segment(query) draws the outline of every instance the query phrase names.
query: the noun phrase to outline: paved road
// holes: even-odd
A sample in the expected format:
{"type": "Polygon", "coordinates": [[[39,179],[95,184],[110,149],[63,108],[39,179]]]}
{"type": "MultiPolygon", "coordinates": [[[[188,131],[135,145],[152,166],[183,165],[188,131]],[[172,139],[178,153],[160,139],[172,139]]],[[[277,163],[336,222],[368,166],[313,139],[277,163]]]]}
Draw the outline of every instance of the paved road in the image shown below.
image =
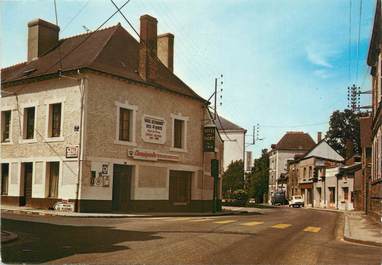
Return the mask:
{"type": "Polygon", "coordinates": [[[2,246],[2,259],[4,263],[15,262],[41,263],[46,262],[57,264],[69,263],[144,264],[381,264],[382,248],[349,243],[336,239],[342,220],[339,213],[302,209],[293,209],[281,208],[267,211],[260,215],[179,218],[175,217],[166,218],[120,219],[110,219],[94,218],[90,219],[34,216],[26,216],[3,214],[2,229],[17,233],[20,239],[2,246]]]}

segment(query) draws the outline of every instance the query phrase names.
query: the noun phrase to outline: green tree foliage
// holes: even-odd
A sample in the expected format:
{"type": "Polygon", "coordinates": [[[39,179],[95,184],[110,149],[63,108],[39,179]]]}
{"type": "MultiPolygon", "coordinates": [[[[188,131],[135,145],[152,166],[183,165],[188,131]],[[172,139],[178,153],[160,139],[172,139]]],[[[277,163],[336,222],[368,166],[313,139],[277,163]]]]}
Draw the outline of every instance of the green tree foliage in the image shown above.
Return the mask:
{"type": "Polygon", "coordinates": [[[263,200],[268,191],[269,173],[269,158],[267,149],[263,149],[261,157],[255,160],[253,169],[251,173],[247,175],[248,181],[249,196],[256,199],[256,203],[263,203],[263,200]]]}
{"type": "Polygon", "coordinates": [[[235,161],[232,161],[229,165],[227,169],[223,174],[223,180],[222,185],[223,197],[226,198],[230,198],[233,191],[240,189],[243,189],[244,183],[243,177],[244,175],[244,165],[243,160],[239,160],[235,161]]]}
{"type": "Polygon", "coordinates": [[[351,143],[353,147],[352,154],[360,154],[360,133],[359,116],[349,109],[345,109],[343,112],[338,110],[333,112],[330,118],[329,129],[326,134],[327,141],[329,145],[345,158],[346,158],[346,147],[347,143],[351,143]]]}

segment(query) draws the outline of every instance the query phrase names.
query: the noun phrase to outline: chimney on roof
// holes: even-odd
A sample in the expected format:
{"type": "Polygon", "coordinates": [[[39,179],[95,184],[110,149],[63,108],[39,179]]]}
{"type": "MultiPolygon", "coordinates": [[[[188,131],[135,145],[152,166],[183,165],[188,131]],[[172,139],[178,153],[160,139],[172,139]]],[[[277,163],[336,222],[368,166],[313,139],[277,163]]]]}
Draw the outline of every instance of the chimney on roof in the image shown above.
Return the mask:
{"type": "Polygon", "coordinates": [[[157,70],[157,20],[153,17],[148,15],[144,15],[140,17],[140,35],[139,58],[139,67],[138,71],[140,75],[143,79],[147,81],[151,81],[156,78],[157,70]]]}
{"type": "Polygon", "coordinates": [[[57,26],[49,22],[40,19],[36,19],[28,23],[28,62],[38,58],[57,45],[59,40],[59,32],[60,28],[57,26]]]}
{"type": "Polygon", "coordinates": [[[317,132],[317,143],[321,141],[322,139],[322,132],[317,132]]]}
{"type": "Polygon", "coordinates": [[[166,34],[159,35],[157,39],[157,51],[159,60],[172,72],[173,72],[174,42],[174,35],[170,33],[166,33],[166,34]]]}

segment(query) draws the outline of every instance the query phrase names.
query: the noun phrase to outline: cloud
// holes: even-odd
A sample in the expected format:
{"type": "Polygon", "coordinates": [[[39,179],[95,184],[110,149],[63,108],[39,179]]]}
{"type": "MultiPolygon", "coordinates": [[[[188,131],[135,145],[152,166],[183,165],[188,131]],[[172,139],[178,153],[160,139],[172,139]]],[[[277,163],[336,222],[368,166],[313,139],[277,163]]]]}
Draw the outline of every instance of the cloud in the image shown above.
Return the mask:
{"type": "Polygon", "coordinates": [[[307,47],[306,50],[307,55],[307,59],[312,63],[319,66],[327,68],[333,68],[333,65],[330,63],[328,58],[330,55],[328,52],[317,49],[315,49],[312,47],[307,47]]]}
{"type": "Polygon", "coordinates": [[[320,70],[316,70],[312,73],[315,73],[313,74],[323,79],[327,79],[331,77],[332,77],[332,75],[328,70],[324,69],[318,69],[320,70]]]}

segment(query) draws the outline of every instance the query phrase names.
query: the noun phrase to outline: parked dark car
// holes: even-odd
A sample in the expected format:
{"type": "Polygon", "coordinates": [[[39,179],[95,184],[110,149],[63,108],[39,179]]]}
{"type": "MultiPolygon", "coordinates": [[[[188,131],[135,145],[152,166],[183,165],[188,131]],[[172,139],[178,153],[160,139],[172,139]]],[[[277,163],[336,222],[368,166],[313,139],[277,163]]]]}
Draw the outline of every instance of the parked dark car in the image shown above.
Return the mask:
{"type": "Polygon", "coordinates": [[[288,204],[288,200],[286,199],[285,192],[281,191],[278,191],[274,193],[271,199],[272,206],[273,205],[284,205],[288,204]]]}

